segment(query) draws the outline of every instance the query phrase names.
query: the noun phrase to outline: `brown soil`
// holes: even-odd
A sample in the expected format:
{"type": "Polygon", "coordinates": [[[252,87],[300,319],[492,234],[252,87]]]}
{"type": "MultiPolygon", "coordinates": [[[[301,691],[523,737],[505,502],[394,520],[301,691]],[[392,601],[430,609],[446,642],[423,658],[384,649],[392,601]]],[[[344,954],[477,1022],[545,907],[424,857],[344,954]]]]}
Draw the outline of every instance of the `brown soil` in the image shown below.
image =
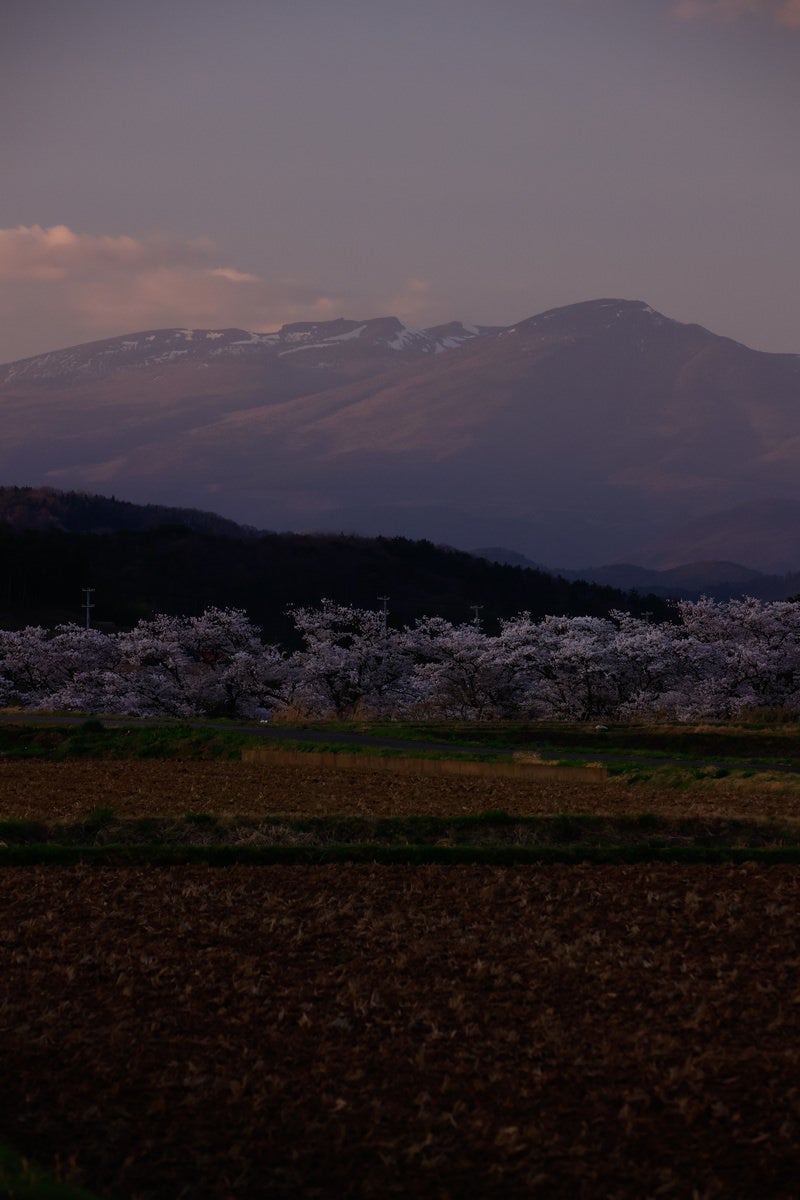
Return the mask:
{"type": "Polygon", "coordinates": [[[311,766],[307,768],[196,761],[80,761],[50,762],[0,760],[0,817],[75,821],[95,808],[112,807],[119,816],[182,815],[190,811],[229,815],[332,815],[399,816],[422,813],[449,816],[499,809],[514,815],[569,813],[619,814],[650,812],[665,816],[767,818],[800,821],[800,789],[793,782],[757,787],[712,780],[694,785],[690,790],[629,786],[611,781],[605,784],[534,783],[476,778],[416,778],[405,775],[352,775],[311,766]]]}
{"type": "Polygon", "coordinates": [[[358,867],[107,869],[10,868],[0,872],[0,1137],[115,1200],[258,1197],[579,1198],[614,1197],[795,1198],[800,1170],[800,873],[792,867],[659,867],[444,868],[358,867]]]}
{"type": "MultiPolygon", "coordinates": [[[[4,868],[0,881],[0,1138],[114,1200],[164,1200],[269,1197],[568,1198],[796,1198],[800,1164],[800,871],[795,867],[653,867],[347,867],[114,869],[4,868]]],[[[105,806],[125,817],[210,812],[221,815],[454,815],[502,808],[512,814],[587,813],[800,818],[800,798],[788,790],[751,789],[710,781],[689,790],[353,775],[315,769],[191,761],[45,762],[0,761],[0,816],[72,821],[105,806]]]]}

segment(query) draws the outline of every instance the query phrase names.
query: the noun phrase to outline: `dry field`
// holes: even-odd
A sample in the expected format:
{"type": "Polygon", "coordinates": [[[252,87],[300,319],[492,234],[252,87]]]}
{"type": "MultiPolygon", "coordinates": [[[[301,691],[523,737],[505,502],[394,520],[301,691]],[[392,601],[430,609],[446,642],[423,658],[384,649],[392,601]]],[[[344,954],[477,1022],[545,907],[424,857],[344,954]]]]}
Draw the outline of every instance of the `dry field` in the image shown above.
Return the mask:
{"type": "Polygon", "coordinates": [[[0,959],[2,973],[0,1131],[17,1145],[114,1200],[247,1197],[599,1197],[796,1198],[800,1173],[800,929],[798,872],[794,867],[658,867],[445,868],[351,867],[111,869],[10,868],[0,873],[0,959]]]}
{"type": "MultiPolygon", "coordinates": [[[[800,869],[791,866],[349,867],[4,868],[0,874],[0,1138],[111,1200],[220,1200],[259,1197],[455,1200],[460,1197],[635,1200],[659,1196],[704,1200],[797,1199],[800,1169],[800,869]]],[[[457,815],[501,808],[512,814],[582,813],[800,818],[796,783],[751,789],[712,779],[689,790],[335,774],[314,769],[197,761],[45,762],[0,761],[0,816],[70,821],[107,806],[122,816],[182,815],[189,811],[229,815],[457,815]]]]}
{"type": "Polygon", "coordinates": [[[327,815],[402,816],[421,813],[444,816],[475,814],[494,808],[515,815],[582,813],[609,815],[649,812],[665,816],[744,817],[800,821],[800,777],[783,776],[759,785],[710,778],[687,789],[632,786],[612,781],[596,785],[461,778],[410,777],[406,775],[361,775],[333,772],[311,765],[303,768],[219,761],[119,761],[71,760],[60,762],[0,759],[0,817],[74,821],[96,808],[112,807],[119,816],[181,816],[188,812],[205,812],[223,816],[246,815],[323,816],[327,815]]]}

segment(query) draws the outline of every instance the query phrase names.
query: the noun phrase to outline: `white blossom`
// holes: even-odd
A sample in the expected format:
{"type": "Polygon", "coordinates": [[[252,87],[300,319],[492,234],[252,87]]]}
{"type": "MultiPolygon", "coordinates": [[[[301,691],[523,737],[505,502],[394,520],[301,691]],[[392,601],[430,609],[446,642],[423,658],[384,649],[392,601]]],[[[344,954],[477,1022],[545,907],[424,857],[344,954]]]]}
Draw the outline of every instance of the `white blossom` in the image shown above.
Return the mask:
{"type": "Polygon", "coordinates": [[[726,718],[752,706],[800,710],[800,602],[764,603],[751,598],[720,603],[705,599],[676,604],[673,623],[653,623],[616,611],[607,618],[549,616],[536,622],[526,613],[504,622],[494,637],[473,624],[457,625],[433,616],[397,632],[387,627],[384,613],[324,601],[319,608],[300,607],[291,611],[302,646],[290,655],[264,642],[242,610],[213,608],[196,617],[160,615],[115,635],[71,625],[0,632],[0,704],[143,715],[263,717],[289,703],[317,716],[413,715],[463,719],[548,717],[575,720],[667,717],[682,720],[726,718]]]}

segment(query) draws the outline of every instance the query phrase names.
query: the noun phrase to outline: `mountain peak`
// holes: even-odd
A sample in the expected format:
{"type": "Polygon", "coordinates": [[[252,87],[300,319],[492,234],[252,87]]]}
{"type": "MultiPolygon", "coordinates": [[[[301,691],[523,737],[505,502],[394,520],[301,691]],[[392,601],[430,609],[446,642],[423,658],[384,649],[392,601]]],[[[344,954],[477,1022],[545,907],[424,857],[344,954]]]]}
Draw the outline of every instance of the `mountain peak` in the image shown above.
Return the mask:
{"type": "Polygon", "coordinates": [[[644,301],[613,298],[603,298],[554,308],[534,316],[512,327],[513,331],[524,332],[561,331],[566,329],[581,334],[605,333],[616,328],[628,330],[633,324],[655,328],[662,326],[678,326],[679,324],[655,310],[644,301]]]}

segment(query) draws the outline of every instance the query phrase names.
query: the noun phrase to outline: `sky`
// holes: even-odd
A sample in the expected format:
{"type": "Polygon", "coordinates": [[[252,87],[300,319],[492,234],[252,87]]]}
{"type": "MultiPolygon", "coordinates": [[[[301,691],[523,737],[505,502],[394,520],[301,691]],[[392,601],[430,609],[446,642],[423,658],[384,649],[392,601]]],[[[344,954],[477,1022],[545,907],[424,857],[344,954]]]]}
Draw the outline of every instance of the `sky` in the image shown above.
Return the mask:
{"type": "Polygon", "coordinates": [[[417,327],[453,320],[505,326],[552,307],[600,297],[641,298],[665,314],[769,351],[800,352],[800,125],[800,0],[448,0],[3,0],[0,15],[0,363],[119,333],[166,327],[274,329],[289,321],[394,315],[417,327]]]}

